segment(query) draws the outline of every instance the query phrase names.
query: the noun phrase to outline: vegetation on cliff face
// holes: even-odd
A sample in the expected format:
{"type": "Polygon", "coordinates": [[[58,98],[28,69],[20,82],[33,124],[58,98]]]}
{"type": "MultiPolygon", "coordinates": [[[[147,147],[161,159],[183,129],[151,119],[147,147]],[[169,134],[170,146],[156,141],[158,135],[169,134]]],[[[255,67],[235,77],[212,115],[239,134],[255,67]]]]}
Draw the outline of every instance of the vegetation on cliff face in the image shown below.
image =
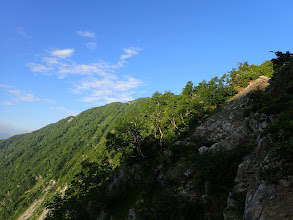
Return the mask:
{"type": "Polygon", "coordinates": [[[272,60],[274,66],[275,74],[271,79],[269,88],[263,92],[257,92],[250,95],[251,100],[250,107],[245,111],[256,111],[270,115],[274,115],[276,118],[274,124],[267,128],[263,134],[263,135],[268,134],[272,140],[273,144],[273,147],[270,151],[270,155],[276,159],[283,160],[283,164],[286,164],[287,168],[282,171],[292,173],[293,169],[293,131],[293,54],[289,53],[276,52],[277,58],[273,59],[272,60]]]}
{"type": "Polygon", "coordinates": [[[275,53],[278,57],[259,66],[250,65],[246,62],[239,65],[238,69],[233,69],[230,74],[204,81],[195,86],[189,81],[179,96],[169,92],[155,92],[151,98],[141,99],[128,103],[114,103],[101,107],[88,110],[75,117],[69,117],[30,134],[16,136],[0,142],[0,178],[6,181],[0,187],[0,216],[5,219],[16,219],[38,197],[50,180],[55,180],[56,184],[50,190],[44,201],[49,211],[46,219],[95,219],[99,216],[104,218],[125,219],[133,214],[138,218],[174,218],[221,219],[228,192],[232,187],[237,167],[243,157],[254,146],[246,145],[240,150],[227,154],[224,149],[213,154],[199,154],[198,149],[202,146],[209,146],[213,144],[203,139],[194,138],[187,143],[184,141],[198,125],[221,108],[236,93],[239,88],[247,86],[249,81],[257,78],[262,75],[272,77],[272,85],[265,93],[257,92],[250,97],[255,101],[248,110],[272,111],[277,117],[276,123],[266,131],[272,135],[275,144],[271,154],[283,157],[291,151],[292,141],[292,82],[292,54],[275,53]],[[276,133],[274,126],[282,126],[276,133]],[[285,103],[283,108],[278,107],[280,102],[285,103]],[[63,194],[62,189],[69,186],[63,194]],[[291,114],[291,120],[285,121],[291,114]],[[197,195],[203,195],[200,200],[197,195]],[[275,71],[273,76],[273,63],[275,71]],[[282,89],[278,88],[282,83],[282,89]]]}

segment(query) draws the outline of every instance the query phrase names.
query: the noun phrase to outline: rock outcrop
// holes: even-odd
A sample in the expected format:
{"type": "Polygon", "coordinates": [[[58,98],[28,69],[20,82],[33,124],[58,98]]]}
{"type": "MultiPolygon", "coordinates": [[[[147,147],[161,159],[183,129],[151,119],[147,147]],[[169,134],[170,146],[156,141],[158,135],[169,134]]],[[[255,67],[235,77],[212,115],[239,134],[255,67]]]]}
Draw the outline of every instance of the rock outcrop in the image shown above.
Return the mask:
{"type": "Polygon", "coordinates": [[[247,94],[251,91],[259,89],[263,89],[268,85],[267,78],[261,77],[240,93],[219,112],[208,119],[205,123],[198,127],[194,135],[197,136],[203,136],[213,143],[210,147],[203,146],[199,149],[199,153],[210,152],[216,151],[219,147],[223,147],[227,150],[233,150],[242,143],[255,139],[256,141],[256,148],[248,155],[243,160],[242,164],[239,164],[237,174],[234,181],[235,185],[227,200],[227,206],[223,214],[226,220],[244,219],[248,220],[293,219],[293,176],[282,176],[281,167],[281,162],[271,161],[267,155],[271,145],[271,139],[267,136],[261,136],[261,132],[276,119],[273,115],[260,114],[251,112],[248,117],[244,117],[242,108],[248,102],[248,98],[247,94]]]}
{"type": "Polygon", "coordinates": [[[249,100],[247,94],[252,91],[261,90],[265,89],[269,84],[268,82],[269,78],[265,77],[260,77],[260,78],[249,84],[249,86],[240,92],[228,103],[224,106],[222,110],[211,117],[204,123],[197,128],[193,136],[199,137],[203,137],[209,141],[213,143],[208,149],[206,145],[199,149],[200,153],[208,151],[216,151],[219,147],[223,147],[228,150],[232,150],[238,145],[251,139],[255,132],[261,132],[268,124],[272,122],[270,118],[262,113],[262,115],[251,113],[248,117],[244,117],[243,108],[249,100]]]}
{"type": "Polygon", "coordinates": [[[239,165],[237,175],[235,179],[235,187],[229,195],[227,202],[227,207],[224,213],[224,218],[228,220],[241,219],[253,220],[293,219],[293,211],[292,207],[293,201],[293,176],[282,176],[281,171],[281,162],[270,161],[266,155],[265,157],[265,150],[263,147],[267,148],[270,146],[266,136],[258,141],[258,147],[251,154],[244,158],[244,161],[239,165]],[[244,195],[244,204],[240,204],[235,198],[234,194],[242,194],[244,195]],[[243,210],[243,214],[236,211],[242,210],[243,210]],[[238,209],[241,205],[242,209],[238,209]]]}
{"type": "Polygon", "coordinates": [[[203,146],[198,149],[199,153],[213,152],[217,150],[221,147],[229,151],[233,150],[241,144],[250,142],[255,139],[256,144],[256,148],[248,155],[244,158],[242,163],[239,164],[237,174],[234,181],[235,185],[227,199],[227,206],[223,214],[226,220],[244,219],[249,220],[293,219],[293,176],[282,176],[281,171],[281,162],[270,161],[267,154],[271,146],[271,139],[267,136],[262,136],[261,133],[268,125],[274,122],[275,118],[273,115],[268,115],[251,112],[249,116],[245,117],[243,113],[243,108],[249,100],[248,93],[252,91],[261,90],[265,89],[269,85],[267,77],[261,77],[253,82],[246,88],[235,96],[222,110],[211,117],[204,123],[196,129],[194,136],[199,137],[203,137],[212,143],[211,146],[203,146]]]}

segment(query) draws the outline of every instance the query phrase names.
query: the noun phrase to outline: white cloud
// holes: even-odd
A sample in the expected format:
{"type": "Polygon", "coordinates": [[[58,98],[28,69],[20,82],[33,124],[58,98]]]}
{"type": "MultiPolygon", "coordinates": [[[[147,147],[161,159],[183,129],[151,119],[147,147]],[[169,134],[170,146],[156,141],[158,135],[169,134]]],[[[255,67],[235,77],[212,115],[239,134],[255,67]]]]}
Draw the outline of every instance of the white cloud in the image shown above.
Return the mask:
{"type": "Polygon", "coordinates": [[[115,79],[118,77],[115,74],[115,72],[126,64],[128,59],[133,56],[138,54],[143,48],[137,48],[131,47],[123,49],[125,53],[121,55],[119,60],[116,63],[112,64],[102,61],[94,63],[86,64],[80,64],[76,63],[70,59],[63,60],[62,58],[68,57],[72,55],[74,51],[74,49],[55,50],[51,52],[51,55],[56,57],[45,57],[41,59],[41,63],[28,63],[27,65],[31,70],[33,72],[38,72],[42,73],[49,72],[56,75],[61,79],[71,74],[80,75],[97,75],[115,79]],[[56,59],[60,57],[62,59],[56,59]]]}
{"type": "Polygon", "coordinates": [[[80,93],[82,91],[110,91],[125,91],[136,88],[141,85],[141,81],[132,77],[127,77],[123,80],[103,79],[99,79],[93,77],[89,79],[84,81],[77,85],[75,89],[76,93],[80,93]]]}
{"type": "Polygon", "coordinates": [[[94,97],[88,96],[90,97],[83,97],[81,100],[82,102],[86,102],[90,103],[99,101],[103,98],[99,97],[94,97]]]}
{"type": "Polygon", "coordinates": [[[141,52],[142,48],[132,47],[128,47],[130,48],[125,48],[122,50],[126,53],[124,55],[123,53],[120,57],[120,60],[125,60],[135,55],[139,55],[138,54],[140,50],[141,52]]]}
{"type": "Polygon", "coordinates": [[[28,64],[32,71],[40,70],[40,72],[49,71],[53,74],[62,79],[70,75],[78,75],[85,76],[88,78],[85,78],[75,85],[71,92],[82,97],[79,99],[84,102],[93,103],[102,103],[104,104],[115,101],[128,101],[133,100],[132,94],[142,83],[140,80],[133,77],[125,76],[121,76],[117,74],[117,71],[126,64],[128,63],[128,59],[133,56],[138,55],[142,48],[131,47],[123,49],[123,53],[116,63],[110,63],[102,61],[93,63],[83,64],[79,64],[70,59],[58,59],[58,57],[45,57],[40,61],[43,63],[32,63],[28,64]]]}
{"type": "Polygon", "coordinates": [[[27,34],[23,27],[17,27],[16,29],[16,33],[25,38],[29,38],[27,39],[32,38],[29,34],[27,34]]]}
{"type": "Polygon", "coordinates": [[[65,61],[64,59],[61,63],[61,61],[59,61],[45,57],[42,61],[43,61],[44,64],[32,63],[27,64],[27,65],[33,73],[34,72],[38,72],[42,73],[49,72],[58,76],[58,78],[64,78],[69,75],[71,74],[78,75],[94,75],[104,76],[110,78],[116,78],[116,75],[112,73],[114,73],[114,66],[109,64],[105,62],[101,62],[86,64],[78,64],[70,60],[65,61]]]}
{"type": "Polygon", "coordinates": [[[141,81],[132,77],[130,77],[125,81],[117,81],[115,85],[115,89],[118,91],[126,91],[131,89],[134,88],[139,87],[137,86],[141,85],[141,81]]]}
{"type": "Polygon", "coordinates": [[[36,97],[32,94],[28,94],[22,93],[24,94],[20,94],[18,98],[20,100],[18,101],[31,102],[35,102],[40,101],[40,99],[36,97]]]}
{"type": "Polygon", "coordinates": [[[54,65],[59,63],[57,60],[57,58],[48,57],[44,57],[43,59],[44,60],[42,61],[48,65],[54,65]]]}
{"type": "Polygon", "coordinates": [[[113,94],[113,91],[109,89],[105,89],[103,90],[96,90],[92,91],[92,94],[91,95],[95,97],[101,97],[111,95],[113,94]]]}
{"type": "Polygon", "coordinates": [[[8,92],[15,95],[15,99],[14,97],[15,102],[21,102],[19,101],[30,102],[35,102],[40,101],[40,99],[36,97],[35,96],[35,95],[27,93],[19,89],[14,89],[16,90],[8,90],[8,92]]]}
{"type": "Polygon", "coordinates": [[[79,83],[73,91],[74,93],[79,94],[87,94],[80,101],[85,102],[91,103],[99,101],[104,104],[116,101],[120,101],[120,102],[133,100],[133,97],[131,96],[134,92],[133,90],[139,87],[142,83],[141,81],[132,77],[124,77],[124,79],[115,79],[117,80],[109,79],[100,79],[92,77],[80,83],[79,83]]]}
{"type": "Polygon", "coordinates": [[[8,90],[8,92],[16,95],[19,95],[23,92],[21,90],[17,89],[13,90],[8,90]]]}
{"type": "Polygon", "coordinates": [[[87,48],[91,50],[95,50],[96,48],[96,42],[88,42],[85,44],[87,48]]]}
{"type": "Polygon", "coordinates": [[[15,105],[15,104],[9,101],[5,101],[3,104],[3,105],[7,105],[7,106],[11,105],[15,105]]]}
{"type": "Polygon", "coordinates": [[[94,38],[96,35],[94,32],[84,31],[77,31],[77,34],[82,37],[94,38]]]}
{"type": "MultiPolygon", "coordinates": [[[[96,37],[96,34],[94,32],[86,31],[77,31],[77,34],[82,37],[88,38],[92,38],[92,39],[96,37]]],[[[95,50],[97,45],[95,41],[92,41],[85,43],[85,45],[88,49],[93,50],[95,50]]]]}
{"type": "Polygon", "coordinates": [[[106,90],[114,88],[114,81],[109,79],[100,79],[92,77],[92,78],[86,80],[80,83],[76,86],[75,93],[79,93],[82,91],[93,91],[91,90],[97,91],[97,89],[104,90],[106,90]]]}
{"type": "Polygon", "coordinates": [[[4,84],[0,84],[0,88],[12,88],[14,87],[4,84]]]}
{"type": "Polygon", "coordinates": [[[27,65],[31,70],[33,72],[42,72],[40,73],[48,72],[53,69],[49,66],[46,66],[41,64],[33,63],[28,63],[27,65]]]}
{"type": "Polygon", "coordinates": [[[56,49],[50,52],[51,56],[54,56],[62,59],[72,56],[74,52],[74,49],[70,48],[66,49],[56,49]]]}
{"type": "Polygon", "coordinates": [[[57,102],[51,99],[43,99],[43,102],[50,103],[54,103],[57,102]]]}
{"type": "Polygon", "coordinates": [[[38,102],[41,100],[33,94],[25,92],[25,91],[18,89],[12,86],[6,85],[1,84],[0,87],[6,90],[6,92],[10,94],[11,100],[7,101],[4,102],[3,105],[14,105],[19,102],[38,102]]]}

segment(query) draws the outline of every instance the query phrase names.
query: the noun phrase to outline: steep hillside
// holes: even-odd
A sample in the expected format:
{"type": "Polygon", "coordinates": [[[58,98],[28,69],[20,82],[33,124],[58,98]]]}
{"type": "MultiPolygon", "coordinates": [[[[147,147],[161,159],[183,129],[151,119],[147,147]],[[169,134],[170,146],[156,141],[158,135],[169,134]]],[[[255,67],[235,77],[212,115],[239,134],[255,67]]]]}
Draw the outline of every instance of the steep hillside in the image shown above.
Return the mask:
{"type": "MultiPolygon", "coordinates": [[[[97,161],[104,150],[105,135],[109,132],[120,118],[125,116],[130,111],[138,106],[145,99],[141,99],[128,103],[114,103],[101,107],[89,109],[75,117],[69,117],[58,122],[47,126],[39,130],[29,134],[19,135],[0,142],[0,178],[5,184],[0,184],[0,198],[1,202],[0,211],[0,216],[4,219],[13,219],[20,215],[35,199],[42,198],[45,192],[48,199],[56,189],[62,188],[71,180],[74,175],[80,171],[82,161],[87,160],[97,161]]],[[[42,200],[46,201],[46,197],[42,200]]]]}
{"type": "MultiPolygon", "coordinates": [[[[50,210],[46,219],[206,219],[292,219],[292,136],[292,74],[293,59],[291,54],[277,53],[277,59],[273,59],[275,72],[273,78],[263,77],[250,81],[248,88],[238,87],[242,82],[237,80],[243,72],[233,73],[235,83],[241,92],[226,104],[229,94],[224,92],[224,98],[219,97],[220,89],[216,90],[212,80],[194,87],[189,82],[181,94],[187,94],[190,99],[201,105],[194,105],[191,109],[195,111],[191,120],[181,119],[181,129],[177,128],[180,121],[176,117],[176,111],[168,111],[170,106],[178,106],[171,102],[161,106],[166,102],[165,95],[155,94],[147,104],[148,114],[137,115],[121,120],[107,137],[107,148],[121,155],[121,166],[111,171],[107,162],[99,164],[89,164],[71,184],[65,194],[56,196],[47,206],[50,210]],[[163,126],[164,117],[168,118],[171,127],[163,126]],[[142,126],[147,123],[153,132],[146,132],[142,126]],[[172,129],[178,132],[172,137],[172,129]],[[148,122],[142,121],[146,117],[148,122]]],[[[245,68],[245,77],[250,77],[245,68]]],[[[229,89],[229,84],[222,88],[229,89]]]]}
{"type": "Polygon", "coordinates": [[[241,219],[273,218],[277,212],[290,219],[289,203],[292,197],[282,201],[283,192],[290,193],[292,164],[292,74],[293,59],[291,54],[276,52],[277,58],[257,66],[244,63],[226,75],[202,82],[195,86],[189,81],[178,96],[168,91],[164,93],[155,92],[151,98],[141,99],[128,103],[114,103],[101,107],[88,110],[75,117],[69,117],[30,134],[16,136],[0,142],[0,178],[5,180],[5,184],[0,186],[1,203],[0,216],[5,219],[96,219],[241,219]],[[276,208],[271,213],[268,204],[274,204],[276,208]],[[286,207],[282,213],[281,206],[286,207]],[[271,176],[272,170],[277,171],[271,176]]]}
{"type": "MultiPolygon", "coordinates": [[[[242,109],[250,99],[245,95],[256,90],[264,89],[268,84],[268,77],[257,79],[260,75],[259,69],[266,69],[269,77],[272,73],[267,61],[264,68],[259,68],[240,65],[238,70],[233,70],[230,75],[212,79],[208,82],[204,81],[195,86],[189,81],[179,96],[168,92],[161,94],[157,92],[135,112],[119,121],[111,132],[107,136],[106,149],[116,155],[120,155],[121,165],[111,170],[108,162],[86,164],[80,174],[69,184],[69,188],[62,194],[55,196],[52,202],[48,203],[46,208],[50,209],[46,219],[155,219],[159,218],[168,219],[222,219],[228,195],[233,188],[238,166],[242,161],[243,157],[251,152],[256,146],[254,132],[246,121],[242,109]],[[239,77],[246,80],[257,80],[252,82],[248,88],[244,89],[239,81],[239,77]],[[229,103],[230,98],[235,94],[235,87],[242,92],[229,103]],[[209,137],[214,133],[213,138],[209,137]]],[[[249,121],[253,121],[252,117],[249,121]]]]}

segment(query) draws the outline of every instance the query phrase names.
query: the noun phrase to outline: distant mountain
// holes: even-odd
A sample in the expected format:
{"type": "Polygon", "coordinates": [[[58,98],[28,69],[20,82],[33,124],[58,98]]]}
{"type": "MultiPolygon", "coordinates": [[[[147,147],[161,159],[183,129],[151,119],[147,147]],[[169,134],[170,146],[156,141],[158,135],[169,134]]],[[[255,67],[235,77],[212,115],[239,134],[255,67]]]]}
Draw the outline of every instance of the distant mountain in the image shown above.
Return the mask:
{"type": "Polygon", "coordinates": [[[0,140],[6,139],[12,136],[14,136],[8,133],[0,133],[0,140]]]}
{"type": "Polygon", "coordinates": [[[15,135],[26,133],[28,133],[32,131],[30,130],[22,129],[18,129],[13,126],[12,124],[5,122],[0,122],[0,140],[9,138],[15,135]]]}

